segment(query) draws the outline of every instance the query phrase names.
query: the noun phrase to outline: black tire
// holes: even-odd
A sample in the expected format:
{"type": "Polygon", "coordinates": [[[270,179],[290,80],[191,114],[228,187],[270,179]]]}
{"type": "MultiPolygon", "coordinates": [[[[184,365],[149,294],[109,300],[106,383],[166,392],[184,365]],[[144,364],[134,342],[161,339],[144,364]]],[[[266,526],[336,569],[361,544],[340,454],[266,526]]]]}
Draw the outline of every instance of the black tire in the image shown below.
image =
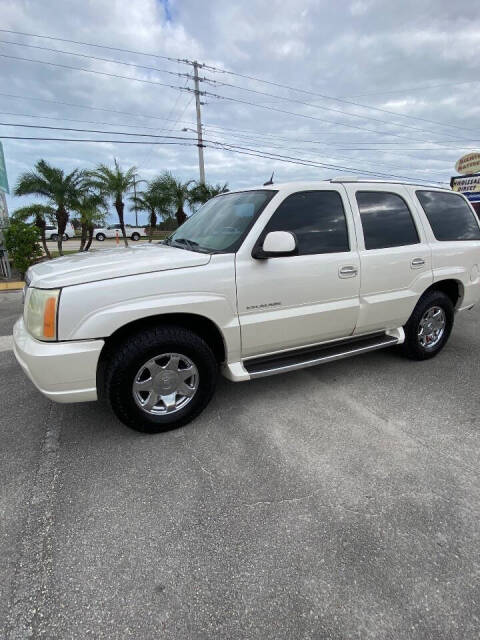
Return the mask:
{"type": "Polygon", "coordinates": [[[138,241],[140,238],[140,234],[138,233],[133,233],[131,236],[132,241],[138,241]]]}
{"type": "Polygon", "coordinates": [[[57,241],[58,239],[58,235],[56,234],[52,234],[50,237],[51,241],[57,241]]]}
{"type": "Polygon", "coordinates": [[[154,434],[177,428],[188,423],[200,414],[209,402],[215,390],[218,373],[218,363],[211,349],[203,339],[193,332],[182,327],[168,325],[143,330],[128,337],[121,345],[116,344],[106,355],[108,359],[105,364],[103,389],[99,389],[99,395],[107,400],[119,420],[129,427],[137,431],[154,434]],[[167,352],[184,354],[194,363],[198,371],[198,387],[194,395],[186,406],[170,414],[154,415],[146,412],[136,404],[132,390],[133,381],[139,370],[148,360],[167,352]]]}
{"type": "Polygon", "coordinates": [[[64,234],[63,239],[63,241],[67,241],[69,240],[69,236],[66,234],[64,234]]]}
{"type": "Polygon", "coordinates": [[[96,236],[95,235],[97,241],[99,241],[103,242],[104,241],[106,237],[105,234],[101,233],[97,233],[96,236]]]}
{"type": "Polygon", "coordinates": [[[453,327],[454,319],[454,306],[451,299],[444,293],[438,290],[432,290],[421,297],[407,323],[404,327],[405,333],[405,342],[402,346],[403,352],[408,358],[416,360],[424,360],[429,359],[437,355],[443,348],[447,342],[453,327]],[[445,326],[443,334],[438,343],[431,347],[427,348],[421,345],[418,337],[420,326],[420,322],[427,311],[433,307],[440,307],[443,311],[445,315],[445,326]]]}

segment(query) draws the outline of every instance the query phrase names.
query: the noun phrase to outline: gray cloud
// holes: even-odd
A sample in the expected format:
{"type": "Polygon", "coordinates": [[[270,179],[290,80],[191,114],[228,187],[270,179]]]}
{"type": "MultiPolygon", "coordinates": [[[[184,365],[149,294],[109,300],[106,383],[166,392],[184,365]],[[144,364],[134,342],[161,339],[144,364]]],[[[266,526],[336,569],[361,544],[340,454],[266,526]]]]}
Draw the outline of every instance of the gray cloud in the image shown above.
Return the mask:
{"type": "MultiPolygon", "coordinates": [[[[388,2],[377,0],[330,2],[285,0],[199,3],[191,0],[161,2],[155,0],[74,2],[46,0],[40,3],[14,0],[2,0],[2,28],[85,41],[175,57],[197,59],[208,64],[329,96],[342,96],[353,101],[417,118],[409,119],[209,71],[204,72],[212,79],[311,103],[307,106],[216,84],[202,85],[207,91],[309,116],[297,117],[258,107],[207,97],[203,108],[207,139],[219,139],[250,148],[267,149],[269,144],[281,147],[271,152],[351,167],[355,173],[378,171],[424,180],[446,181],[454,172],[454,162],[465,150],[478,144],[476,133],[480,119],[478,68],[480,49],[480,15],[472,1],[388,2]],[[219,132],[217,126],[237,130],[219,132]]],[[[180,135],[182,127],[194,127],[195,113],[191,95],[168,88],[0,57],[2,72],[1,93],[22,95],[26,100],[0,96],[0,111],[17,114],[0,116],[1,121],[131,131],[128,126],[150,127],[143,132],[180,135]],[[157,117],[157,119],[41,102],[32,98],[52,100],[157,117]],[[74,119],[106,124],[69,122],[74,119]],[[40,116],[65,120],[39,120],[40,116]]],[[[146,178],[166,168],[188,180],[198,175],[196,148],[3,140],[11,184],[41,156],[66,168],[87,167],[118,157],[124,166],[135,164],[146,178]]],[[[206,149],[207,179],[212,182],[228,181],[233,188],[261,182],[275,169],[277,180],[331,177],[339,172],[206,149]]],[[[26,57],[183,86],[185,78],[0,43],[0,54],[26,57]]],[[[0,33],[0,40],[22,42],[144,64],[185,74],[188,66],[131,54],[0,33]]],[[[2,135],[83,136],[79,134],[2,127],[2,135]]],[[[8,198],[11,210],[21,202],[17,198],[8,198]]]]}

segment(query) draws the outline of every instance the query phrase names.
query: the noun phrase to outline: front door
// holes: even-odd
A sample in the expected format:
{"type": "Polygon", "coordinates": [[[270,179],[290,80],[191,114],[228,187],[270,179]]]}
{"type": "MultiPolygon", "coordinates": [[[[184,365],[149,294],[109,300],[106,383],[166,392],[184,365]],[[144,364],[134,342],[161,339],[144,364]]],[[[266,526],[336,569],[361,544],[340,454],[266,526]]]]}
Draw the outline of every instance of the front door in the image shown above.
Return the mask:
{"type": "Polygon", "coordinates": [[[350,336],[355,329],[359,308],[360,263],[355,240],[354,227],[345,193],[333,187],[292,193],[283,200],[268,221],[259,238],[248,238],[236,255],[237,301],[241,332],[243,358],[350,336]],[[271,257],[261,260],[252,258],[252,246],[262,242],[269,231],[290,231],[296,235],[298,255],[271,257]]]}

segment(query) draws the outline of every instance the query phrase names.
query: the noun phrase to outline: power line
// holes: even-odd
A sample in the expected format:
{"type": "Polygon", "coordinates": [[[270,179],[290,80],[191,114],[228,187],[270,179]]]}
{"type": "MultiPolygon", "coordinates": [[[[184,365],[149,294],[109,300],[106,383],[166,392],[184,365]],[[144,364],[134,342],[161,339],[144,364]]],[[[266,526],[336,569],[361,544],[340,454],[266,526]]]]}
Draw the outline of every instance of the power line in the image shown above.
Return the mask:
{"type": "MultiPolygon", "coordinates": [[[[206,125],[205,130],[211,131],[217,133],[228,132],[230,136],[239,138],[258,139],[268,142],[273,141],[282,141],[320,146],[324,146],[331,148],[336,144],[350,144],[347,142],[328,142],[317,140],[307,140],[300,138],[289,138],[282,136],[278,136],[274,134],[263,134],[250,129],[249,133],[245,130],[238,130],[211,125],[206,125]]],[[[452,144],[458,140],[446,141],[426,142],[423,144],[435,145],[435,148],[428,147],[420,148],[420,150],[424,149],[435,150],[443,148],[464,148],[464,144],[452,144]],[[447,141],[453,147],[441,146],[438,145],[446,144],[447,141]]],[[[403,143],[395,142],[384,142],[379,141],[375,142],[355,142],[355,144],[369,145],[376,150],[381,150],[378,145],[383,145],[394,146],[394,150],[404,150],[403,143]]],[[[476,141],[469,138],[467,142],[472,143],[476,141]]],[[[367,151],[369,147],[358,147],[358,150],[365,148],[367,151]]]]}
{"type": "Polygon", "coordinates": [[[12,123],[0,122],[0,126],[7,126],[14,127],[42,129],[64,131],[70,131],[86,133],[93,133],[130,136],[135,137],[163,138],[182,139],[186,138],[179,136],[167,136],[155,134],[139,133],[120,131],[109,131],[90,129],[86,129],[63,127],[56,127],[47,125],[43,125],[19,123],[12,123]]]}
{"type": "Polygon", "coordinates": [[[184,77],[189,74],[184,73],[174,72],[170,70],[122,61],[110,58],[105,58],[91,55],[45,47],[24,43],[2,40],[0,40],[0,44],[12,44],[18,46],[26,47],[51,52],[78,57],[117,64],[147,70],[163,73],[179,77],[184,77]]]}
{"type": "MultiPolygon", "coordinates": [[[[6,126],[26,128],[44,129],[58,131],[66,131],[82,133],[89,133],[115,135],[120,135],[132,137],[139,137],[161,139],[189,141],[193,141],[195,138],[187,138],[179,136],[163,135],[151,134],[133,133],[121,131],[109,131],[90,129],[86,129],[63,127],[56,127],[44,125],[33,125],[21,123],[17,124],[13,123],[0,122],[0,126],[6,126]]],[[[237,144],[233,145],[226,142],[214,140],[208,140],[209,143],[227,146],[260,153],[272,153],[259,149],[254,149],[247,147],[242,147],[237,144]]],[[[320,163],[315,160],[306,159],[302,158],[302,161],[312,162],[323,165],[325,163],[320,163]]],[[[289,159],[294,159],[290,156],[284,156],[289,159]]],[[[270,148],[275,148],[275,145],[270,145],[270,148]]],[[[284,147],[276,147],[280,149],[287,149],[284,147]]],[[[293,150],[301,151],[303,150],[294,148],[293,150]]],[[[380,175],[377,171],[374,175],[380,175]]]]}
{"type": "MultiPolygon", "coordinates": [[[[244,87],[231,83],[212,81],[217,85],[239,89],[248,92],[285,101],[291,102],[309,107],[341,114],[348,116],[380,123],[402,128],[414,130],[430,134],[434,134],[433,131],[426,130],[420,127],[413,126],[400,123],[390,122],[386,120],[358,114],[350,113],[344,110],[311,103],[283,96],[244,87]]],[[[208,82],[208,78],[204,80],[208,82]]]]}
{"type": "MultiPolygon", "coordinates": [[[[244,91],[306,106],[322,110],[341,114],[363,120],[367,120],[393,126],[406,128],[432,134],[434,132],[426,130],[420,127],[392,122],[359,114],[350,113],[344,110],[324,106],[310,103],[292,98],[273,94],[245,87],[231,83],[220,82],[205,78],[200,80],[222,86],[239,89],[244,91]]],[[[85,54],[36,45],[5,40],[0,40],[0,44],[8,44],[68,55],[131,67],[168,74],[178,77],[184,77],[191,78],[190,74],[175,72],[165,69],[107,58],[85,54]]],[[[343,100],[343,101],[349,104],[356,104],[343,100]]]]}
{"type": "Polygon", "coordinates": [[[151,80],[137,78],[130,76],[122,76],[122,75],[99,71],[91,69],[87,69],[58,63],[15,56],[0,53],[0,57],[21,61],[31,62],[51,66],[94,74],[104,76],[123,79],[148,84],[160,86],[177,90],[183,90],[183,88],[177,85],[172,85],[151,80]]]}
{"type": "MultiPolygon", "coordinates": [[[[313,116],[302,114],[281,109],[235,98],[228,96],[224,96],[205,91],[201,91],[200,95],[206,95],[217,98],[266,109],[293,116],[310,119],[336,125],[365,131],[379,135],[385,135],[409,139],[408,137],[389,132],[380,132],[351,124],[326,120],[313,116]]],[[[4,54],[0,54],[0,57],[22,61],[32,62],[52,66],[99,75],[123,79],[160,86],[182,91],[192,92],[191,89],[165,83],[116,74],[81,68],[63,64],[20,57],[4,54]]]]}
{"type": "Polygon", "coordinates": [[[36,34],[4,29],[0,29],[0,32],[31,37],[33,37],[62,42],[66,42],[86,46],[111,50],[139,55],[142,55],[167,60],[173,62],[185,63],[185,60],[158,54],[148,53],[127,49],[105,45],[101,45],[97,44],[50,36],[36,34]]]}
{"type": "MultiPolygon", "coordinates": [[[[328,100],[336,101],[354,106],[361,107],[369,110],[373,110],[392,115],[425,122],[442,126],[462,129],[470,131],[474,131],[474,129],[427,119],[417,116],[413,116],[392,111],[370,105],[363,104],[349,100],[347,97],[337,97],[315,92],[297,87],[294,87],[280,83],[263,79],[245,74],[242,74],[224,69],[203,64],[203,68],[214,72],[222,73],[254,81],[265,84],[298,92],[328,100]]],[[[372,94],[361,94],[353,96],[349,96],[350,98],[357,97],[361,95],[378,95],[374,93],[372,94]]],[[[477,81],[471,81],[459,83],[450,83],[454,85],[461,84],[465,84],[477,81]]],[[[401,92],[403,90],[396,90],[388,93],[401,92]]],[[[447,87],[452,85],[443,85],[447,87]]]]}
{"type": "MultiPolygon", "coordinates": [[[[243,151],[243,147],[238,147],[234,148],[230,147],[222,147],[222,150],[265,158],[271,160],[277,160],[281,162],[286,162],[292,164],[296,164],[319,168],[325,168],[332,169],[343,172],[358,172],[362,174],[368,174],[372,176],[377,176],[392,179],[396,179],[414,181],[414,178],[378,172],[367,171],[363,169],[348,167],[344,167],[340,165],[328,164],[324,163],[322,164],[314,163],[310,161],[301,159],[289,159],[289,156],[282,156],[275,154],[263,155],[254,151],[243,151]]],[[[428,182],[439,184],[446,184],[446,181],[430,181],[428,182]]]]}
{"type": "MultiPolygon", "coordinates": [[[[462,129],[470,131],[474,129],[427,119],[417,116],[413,116],[351,101],[343,96],[336,97],[305,89],[267,80],[246,74],[243,74],[225,69],[210,65],[202,64],[202,68],[210,70],[214,72],[226,74],[301,93],[318,97],[327,100],[335,101],[385,113],[399,117],[422,121],[432,124],[436,124],[442,126],[462,129]]],[[[192,65],[190,60],[183,59],[146,52],[75,40],[44,35],[5,29],[0,29],[0,32],[75,44],[85,46],[105,49],[109,50],[167,60],[173,62],[192,65]]],[[[433,88],[441,86],[450,86],[462,84],[468,84],[479,81],[474,80],[456,83],[448,83],[441,85],[435,85],[425,88],[433,88]]],[[[405,92],[404,88],[385,92],[383,93],[392,93],[405,92]]],[[[382,95],[373,93],[371,94],[360,94],[352,97],[359,97],[362,95],[382,95]]],[[[426,87],[418,87],[413,90],[419,90],[426,87]]]]}
{"type": "Polygon", "coordinates": [[[164,145],[195,146],[197,146],[195,142],[190,143],[170,142],[165,142],[146,140],[115,140],[93,139],[69,138],[41,137],[0,135],[0,139],[23,140],[46,141],[78,142],[104,143],[121,144],[141,144],[164,145]]]}
{"type": "Polygon", "coordinates": [[[155,119],[164,121],[167,119],[160,116],[143,114],[139,113],[122,111],[108,108],[96,107],[89,105],[74,103],[36,97],[30,96],[23,96],[15,94],[4,93],[0,92],[0,96],[2,96],[16,99],[38,101],[48,103],[85,109],[94,110],[105,112],[150,119],[155,119]]]}
{"type": "MultiPolygon", "coordinates": [[[[263,143],[266,149],[278,149],[283,150],[304,152],[307,150],[294,147],[284,147],[269,143],[263,143]]],[[[353,159],[346,156],[339,155],[335,149],[326,149],[323,153],[333,158],[335,162],[338,159],[342,159],[350,161],[353,159]]],[[[369,162],[365,163],[365,161],[361,166],[368,165],[374,169],[378,166],[373,163],[369,162]]],[[[225,144],[232,146],[237,146],[239,144],[231,145],[227,142],[225,144]]],[[[265,149],[254,149],[257,151],[265,151],[265,149]]],[[[319,162],[313,158],[308,158],[315,162],[319,162]]],[[[389,168],[383,165],[382,169],[389,168]]],[[[243,143],[248,145],[248,140],[243,143]]],[[[307,151],[307,153],[312,153],[312,151],[307,151]]],[[[257,142],[255,139],[253,143],[257,142]]],[[[269,153],[271,152],[267,151],[269,153]]]]}
{"type": "MultiPolygon", "coordinates": [[[[422,90],[426,90],[445,87],[456,86],[475,83],[478,83],[480,80],[471,80],[469,81],[465,81],[449,83],[445,83],[433,85],[426,85],[393,90],[388,90],[380,92],[373,92],[351,95],[353,96],[348,96],[349,98],[369,96],[373,96],[390,94],[397,93],[404,93],[412,91],[422,90]]],[[[445,125],[448,126],[456,126],[454,125],[445,125]]],[[[467,130],[473,130],[472,128],[467,130]]],[[[460,128],[465,128],[463,127],[457,127],[460,128]]]]}
{"type": "MultiPolygon", "coordinates": [[[[330,163],[321,163],[289,156],[283,156],[279,154],[268,153],[264,153],[242,147],[238,147],[219,142],[205,140],[206,146],[210,148],[225,151],[250,155],[276,161],[313,167],[313,168],[330,169],[343,172],[355,172],[392,179],[411,180],[415,180],[414,178],[379,172],[368,171],[360,168],[345,167],[341,165],[337,165],[330,163]]],[[[44,137],[18,136],[2,136],[2,139],[34,141],[51,141],[93,143],[131,144],[169,145],[186,146],[196,146],[196,142],[164,142],[148,140],[116,140],[44,137]]],[[[441,184],[445,184],[445,182],[435,181],[429,181],[441,184]]]]}
{"type": "Polygon", "coordinates": [[[398,137],[403,139],[414,140],[413,138],[390,132],[377,131],[356,125],[334,121],[325,120],[318,117],[285,110],[270,106],[260,104],[240,99],[204,91],[203,95],[225,100],[239,103],[285,114],[335,125],[351,128],[379,135],[398,137]]]}
{"type": "MultiPolygon", "coordinates": [[[[155,131],[163,131],[157,127],[151,127],[144,125],[135,125],[123,123],[116,123],[100,121],[95,121],[62,117],[47,116],[40,114],[30,114],[4,111],[0,111],[0,115],[8,115],[18,117],[25,117],[43,119],[56,121],[77,122],[88,124],[92,124],[110,126],[115,126],[119,125],[123,127],[134,128],[149,129],[155,131]]],[[[173,118],[171,121],[177,123],[173,118]]],[[[190,100],[193,100],[190,95],[190,100]]]]}

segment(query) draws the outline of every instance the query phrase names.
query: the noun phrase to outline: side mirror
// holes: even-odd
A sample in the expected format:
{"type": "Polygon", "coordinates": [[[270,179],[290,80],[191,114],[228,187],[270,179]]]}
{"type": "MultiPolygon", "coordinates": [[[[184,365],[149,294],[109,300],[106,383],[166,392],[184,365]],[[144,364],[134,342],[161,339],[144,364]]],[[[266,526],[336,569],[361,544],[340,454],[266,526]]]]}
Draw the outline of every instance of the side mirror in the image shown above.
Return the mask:
{"type": "Polygon", "coordinates": [[[262,247],[256,246],[252,252],[252,257],[259,259],[265,259],[269,257],[286,256],[295,254],[297,249],[297,242],[294,234],[287,231],[273,231],[268,233],[264,239],[262,247]]]}

